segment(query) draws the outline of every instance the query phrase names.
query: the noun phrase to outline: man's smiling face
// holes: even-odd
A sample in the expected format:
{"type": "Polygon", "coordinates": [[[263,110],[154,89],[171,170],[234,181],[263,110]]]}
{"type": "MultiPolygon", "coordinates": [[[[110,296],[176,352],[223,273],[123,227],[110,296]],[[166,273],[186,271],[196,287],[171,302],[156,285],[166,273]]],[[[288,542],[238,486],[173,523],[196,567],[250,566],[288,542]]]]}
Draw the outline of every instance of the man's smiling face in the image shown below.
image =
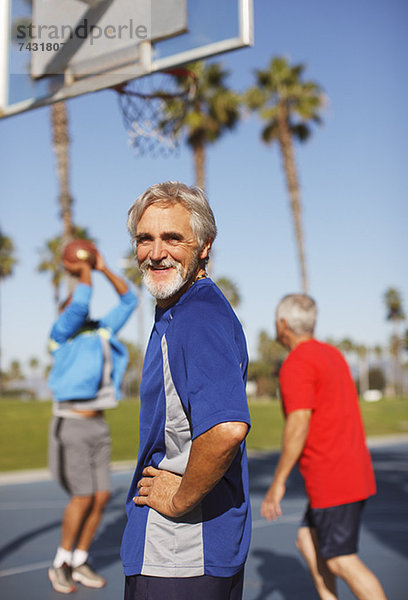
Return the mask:
{"type": "Polygon", "coordinates": [[[183,288],[193,282],[199,270],[199,260],[208,254],[209,246],[200,251],[198,244],[190,224],[190,213],[183,205],[161,202],[150,206],[145,210],[137,226],[136,240],[137,248],[137,258],[143,277],[144,282],[148,290],[158,301],[158,306],[166,307],[183,288]]]}

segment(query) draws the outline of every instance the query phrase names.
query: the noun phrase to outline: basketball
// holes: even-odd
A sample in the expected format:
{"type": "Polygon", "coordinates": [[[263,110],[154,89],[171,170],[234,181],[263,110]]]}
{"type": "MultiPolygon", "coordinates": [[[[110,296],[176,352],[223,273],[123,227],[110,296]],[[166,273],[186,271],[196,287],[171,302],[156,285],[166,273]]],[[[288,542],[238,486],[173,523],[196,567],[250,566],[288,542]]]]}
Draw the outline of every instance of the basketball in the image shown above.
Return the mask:
{"type": "Polygon", "coordinates": [[[93,268],[96,263],[96,249],[95,245],[91,242],[87,240],[83,239],[75,239],[66,245],[63,251],[62,259],[70,262],[87,261],[93,268]]]}

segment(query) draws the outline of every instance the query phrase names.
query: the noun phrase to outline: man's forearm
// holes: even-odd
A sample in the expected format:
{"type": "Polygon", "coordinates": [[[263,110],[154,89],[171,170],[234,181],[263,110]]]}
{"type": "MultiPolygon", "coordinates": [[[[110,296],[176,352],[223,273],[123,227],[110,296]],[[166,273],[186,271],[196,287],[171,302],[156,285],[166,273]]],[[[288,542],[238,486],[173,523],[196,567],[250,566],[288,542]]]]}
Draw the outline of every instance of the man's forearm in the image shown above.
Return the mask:
{"type": "Polygon", "coordinates": [[[221,479],[231,464],[248,430],[247,424],[242,422],[228,422],[217,425],[194,440],[192,444],[188,463],[179,488],[173,498],[174,507],[178,513],[184,514],[196,506],[221,479]]]}
{"type": "Polygon", "coordinates": [[[288,415],[286,421],[284,430],[281,454],[275,471],[273,480],[266,494],[261,506],[261,515],[269,520],[278,518],[282,513],[280,505],[286,490],[285,483],[291,471],[301,455],[307,438],[311,414],[311,410],[296,410],[288,415]]]}
{"type": "Polygon", "coordinates": [[[293,412],[288,415],[285,425],[282,444],[282,450],[274,476],[274,480],[284,484],[291,471],[297,462],[301,455],[307,438],[309,427],[311,411],[307,410],[299,410],[293,412]]]}
{"type": "Polygon", "coordinates": [[[116,292],[120,295],[125,294],[129,289],[127,283],[121,278],[114,273],[105,265],[101,270],[114,287],[116,292]]]}
{"type": "Polygon", "coordinates": [[[186,470],[182,476],[150,466],[144,469],[142,478],[138,483],[139,495],[134,497],[133,501],[137,505],[147,505],[165,515],[172,517],[179,517],[193,510],[220,480],[228,469],[248,431],[248,425],[243,422],[226,422],[215,426],[195,439],[192,444],[186,470]]]}

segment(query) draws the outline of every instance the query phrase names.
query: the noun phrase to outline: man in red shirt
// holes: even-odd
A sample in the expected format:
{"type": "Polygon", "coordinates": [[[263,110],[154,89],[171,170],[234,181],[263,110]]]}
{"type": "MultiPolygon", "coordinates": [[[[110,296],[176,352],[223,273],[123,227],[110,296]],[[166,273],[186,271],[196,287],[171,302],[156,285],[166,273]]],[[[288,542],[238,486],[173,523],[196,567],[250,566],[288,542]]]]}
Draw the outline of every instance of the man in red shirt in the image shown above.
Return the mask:
{"type": "Polygon", "coordinates": [[[281,453],[272,483],[263,501],[260,514],[268,520],[275,519],[282,514],[280,504],[285,492],[285,482],[297,461],[304,480],[309,503],[303,522],[298,531],[297,547],[306,560],[321,600],[337,600],[336,576],[341,577],[359,600],[385,600],[386,596],[378,579],[357,556],[358,536],[363,507],[366,499],[377,492],[370,455],[365,442],[365,435],[356,391],[350,371],[343,356],[336,348],[316,340],[313,336],[317,313],[317,308],[313,299],[304,294],[293,294],[284,297],[278,305],[276,312],[276,325],[277,339],[291,351],[283,364],[279,376],[285,423],[281,453]]]}

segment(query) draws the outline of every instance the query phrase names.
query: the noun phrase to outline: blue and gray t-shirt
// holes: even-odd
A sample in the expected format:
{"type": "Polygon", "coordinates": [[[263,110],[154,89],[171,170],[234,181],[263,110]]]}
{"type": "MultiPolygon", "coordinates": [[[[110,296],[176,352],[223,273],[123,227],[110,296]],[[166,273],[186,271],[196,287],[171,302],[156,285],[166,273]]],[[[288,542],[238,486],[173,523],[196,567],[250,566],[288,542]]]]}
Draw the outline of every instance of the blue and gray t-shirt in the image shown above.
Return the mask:
{"type": "Polygon", "coordinates": [[[131,499],[138,493],[136,487],[144,468],[150,465],[182,475],[186,467],[192,440],[221,422],[238,421],[251,424],[245,390],[248,361],[245,338],[240,324],[229,304],[214,283],[208,278],[197,281],[171,308],[156,311],[156,316],[145,358],[141,387],[140,433],[138,462],[127,500],[128,522],[123,536],[121,554],[125,575],[139,574],[164,577],[190,577],[204,575],[227,577],[234,575],[244,565],[249,547],[251,523],[245,441],[224,477],[192,512],[179,518],[168,518],[145,506],[136,506],[131,499]]]}

